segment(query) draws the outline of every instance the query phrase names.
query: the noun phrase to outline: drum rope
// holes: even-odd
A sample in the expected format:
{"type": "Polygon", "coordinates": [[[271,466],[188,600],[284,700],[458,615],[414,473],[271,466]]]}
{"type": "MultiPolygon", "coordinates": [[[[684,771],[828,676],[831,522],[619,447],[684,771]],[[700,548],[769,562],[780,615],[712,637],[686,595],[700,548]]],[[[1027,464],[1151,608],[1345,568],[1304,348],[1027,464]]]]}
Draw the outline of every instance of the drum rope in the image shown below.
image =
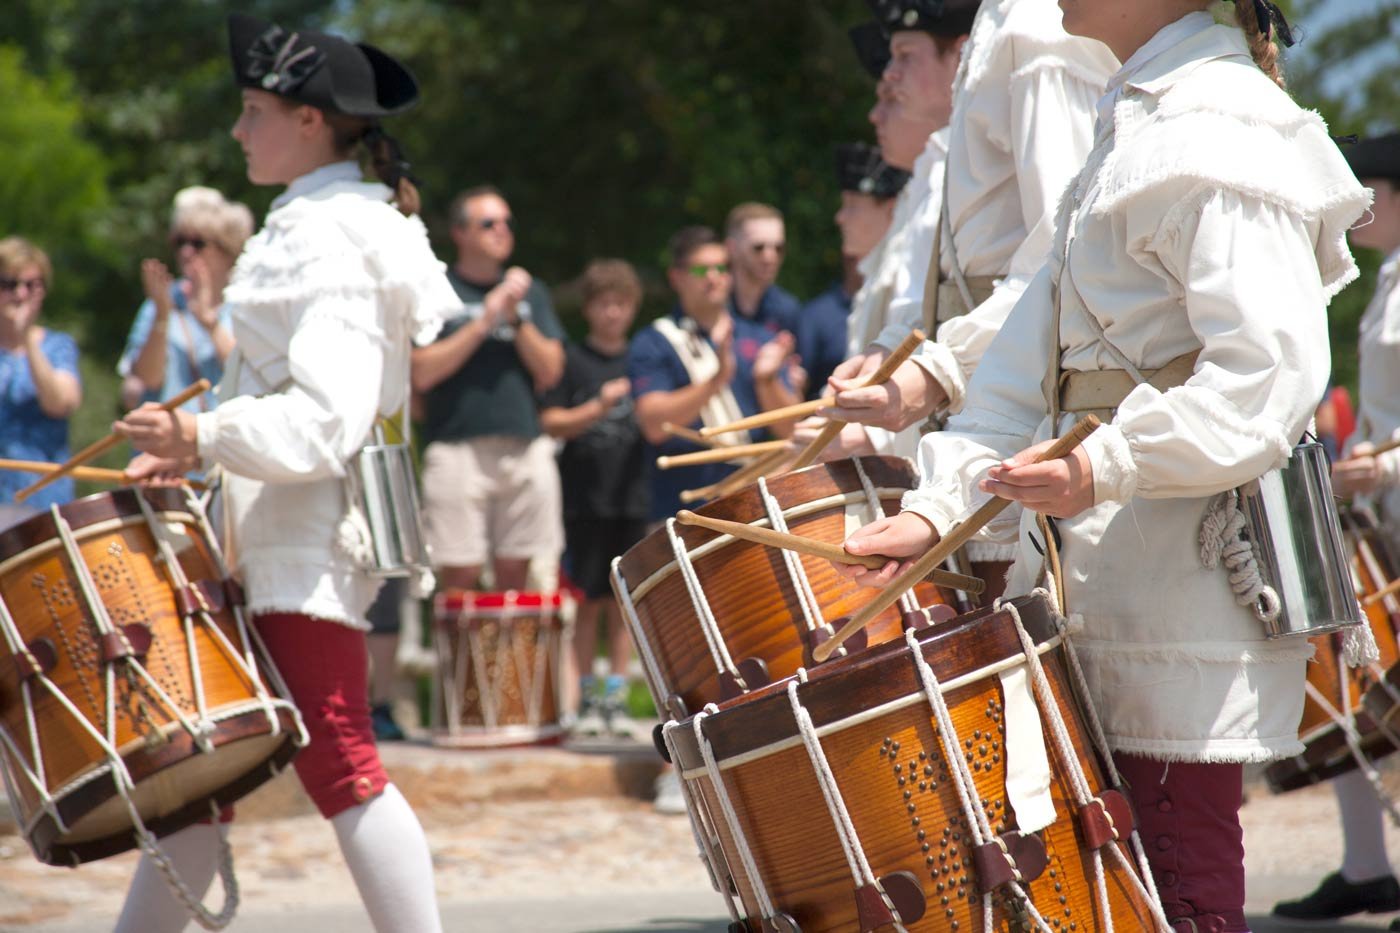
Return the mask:
{"type": "MultiPolygon", "coordinates": [[[[1073,689],[1081,701],[1081,707],[1093,741],[1104,764],[1110,784],[1115,787],[1122,787],[1122,778],[1116,767],[1108,741],[1095,706],[1091,701],[1087,680],[1077,652],[1069,636],[1067,618],[1056,613],[1055,621],[1068,659],[1073,689]]],[[[1140,834],[1135,825],[1130,835],[1129,842],[1152,903],[1160,904],[1160,897],[1140,834]]]]}
{"type": "MultiPolygon", "coordinates": [[[[827,628],[821,608],[800,558],[796,552],[786,549],[780,550],[809,631],[827,628]]],[[[757,485],[773,530],[786,534],[790,533],[782,507],[768,489],[765,477],[759,477],[757,485]]]]}
{"type": "MultiPolygon", "coordinates": [[[[23,701],[27,734],[33,768],[25,764],[24,757],[4,725],[0,723],[0,738],[9,750],[18,768],[22,771],[40,798],[42,810],[48,813],[62,832],[68,831],[47,788],[47,776],[41,748],[29,678],[24,678],[20,684],[23,701]]],[[[0,597],[0,630],[12,654],[25,657],[35,671],[43,670],[24,643],[22,634],[15,623],[6,603],[0,597]]],[[[9,793],[9,800],[20,800],[17,794],[9,793]]],[[[8,770],[0,769],[5,771],[7,786],[9,781],[8,770]]],[[[40,673],[43,683],[48,679],[40,673]]]]}
{"type": "Polygon", "coordinates": [[[239,905],[240,891],[234,871],[231,849],[222,825],[218,822],[219,806],[215,801],[209,800],[214,827],[218,841],[218,874],[224,890],[224,903],[218,913],[211,912],[180,878],[177,870],[156,839],[145,827],[134,805],[123,791],[122,796],[128,807],[135,825],[138,844],[142,852],[151,859],[177,897],[200,926],[213,931],[223,930],[231,923],[239,905]]]}
{"type": "Polygon", "coordinates": [[[633,601],[629,587],[620,570],[621,557],[615,557],[612,562],[611,571],[614,591],[623,610],[623,614],[631,632],[633,643],[638,649],[643,661],[643,666],[649,680],[653,696],[659,704],[663,702],[667,694],[665,683],[660,666],[652,648],[651,640],[643,629],[633,601]]]}
{"type": "Polygon", "coordinates": [[[766,920],[776,917],[776,909],[759,872],[751,849],[728,792],[722,772],[717,763],[711,746],[702,729],[703,719],[718,711],[716,704],[708,704],[692,718],[692,729],[725,819],[756,897],[760,911],[766,920]]]}
{"type": "MultiPolygon", "coordinates": [[[[998,609],[1006,611],[1012,620],[1023,649],[1042,714],[1050,723],[1056,752],[1068,776],[1077,807],[1082,809],[1096,799],[1061,712],[1033,640],[1026,629],[1016,606],[1011,600],[997,600],[998,609]]],[[[1108,896],[1108,888],[1103,861],[1103,849],[1108,850],[1118,867],[1124,870],[1133,884],[1147,901],[1155,921],[1163,931],[1171,932],[1173,926],[1167,919],[1143,852],[1142,854],[1143,878],[1139,876],[1118,845],[1110,843],[1092,851],[1095,874],[1095,889],[1107,927],[1107,933],[1112,933],[1114,927],[1108,896]]],[[[1130,837],[1137,841],[1139,835],[1134,827],[1130,837]]],[[[1135,849],[1141,852],[1140,839],[1135,849]]],[[[1067,647],[1070,640],[1066,637],[1063,642],[1067,647]]],[[[1085,715],[1094,716],[1092,709],[1085,715]]]]}
{"type": "MultiPolygon", "coordinates": [[[[872,520],[877,521],[887,517],[885,510],[874,485],[864,468],[862,462],[862,458],[857,457],[851,459],[863,489],[867,504],[872,513],[872,520]]],[[[902,610],[907,613],[915,613],[921,608],[911,589],[901,594],[899,602],[902,610]]]]}
{"type": "MultiPolygon", "coordinates": [[[[291,695],[264,642],[255,626],[249,625],[243,606],[237,602],[231,602],[230,608],[243,648],[241,655],[216,624],[209,627],[230,657],[240,656],[239,667],[249,680],[269,722],[272,735],[280,734],[281,724],[276,708],[279,701],[291,712],[298,731],[293,741],[299,749],[309,745],[310,738],[299,710],[291,703],[280,699],[291,695]],[[261,653],[271,689],[263,682],[257,652],[261,653]]],[[[187,486],[183,486],[186,506],[194,517],[203,540],[209,543],[208,554],[222,580],[232,580],[232,575],[220,549],[207,516],[205,502],[187,486]]]]}
{"type": "MultiPolygon", "coordinates": [[[[943,747],[943,754],[952,776],[952,782],[957,792],[974,846],[978,848],[994,841],[996,837],[985,811],[977,804],[978,796],[975,779],[967,768],[967,762],[959,750],[959,737],[936,675],[924,657],[917,630],[910,629],[904,634],[926,697],[937,721],[943,747]]],[[[1017,879],[1008,882],[1014,894],[1023,904],[1039,929],[1050,933],[1050,928],[1017,879]]],[[[982,891],[983,929],[988,933],[993,929],[992,890],[982,891]]]]}
{"type": "Polygon", "coordinates": [[[685,545],[676,529],[675,518],[666,520],[666,529],[676,561],[713,659],[718,669],[729,673],[742,682],[742,677],[732,661],[717,622],[713,614],[685,545]]]}
{"type": "MultiPolygon", "coordinates": [[[[686,804],[686,810],[699,856],[707,869],[713,889],[723,895],[732,920],[737,922],[743,920],[734,902],[735,895],[727,884],[723,884],[713,856],[715,847],[718,843],[717,834],[713,834],[705,823],[697,795],[691,789],[688,780],[681,777],[678,766],[674,766],[677,780],[686,804]]],[[[668,720],[662,727],[662,739],[668,750],[672,762],[680,761],[672,733],[680,726],[675,720],[668,720]]]]}
{"type": "MultiPolygon", "coordinates": [[[[1381,803],[1393,825],[1400,826],[1400,815],[1387,790],[1383,787],[1380,775],[1369,755],[1362,749],[1362,738],[1356,729],[1353,716],[1338,710],[1311,681],[1305,681],[1305,692],[1341,730],[1349,752],[1363,775],[1376,792],[1377,798],[1381,803]]],[[[1343,691],[1345,704],[1349,707],[1349,691],[1343,691]]]]}
{"type": "Polygon", "coordinates": [[[900,933],[907,933],[897,909],[885,892],[869,863],[842,794],[820,742],[813,721],[798,696],[799,681],[806,682],[806,670],[800,667],[796,678],[787,683],[787,693],[797,726],[827,805],[828,811],[853,879],[858,886],[874,886],[895,918],[894,929],[900,933]]]}

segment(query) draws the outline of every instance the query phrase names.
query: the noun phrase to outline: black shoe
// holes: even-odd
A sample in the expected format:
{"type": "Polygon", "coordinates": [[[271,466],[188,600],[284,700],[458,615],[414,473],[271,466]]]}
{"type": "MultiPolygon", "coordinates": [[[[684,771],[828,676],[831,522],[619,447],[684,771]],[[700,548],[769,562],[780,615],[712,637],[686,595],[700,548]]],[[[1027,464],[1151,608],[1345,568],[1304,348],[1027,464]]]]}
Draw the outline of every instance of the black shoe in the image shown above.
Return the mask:
{"type": "Polygon", "coordinates": [[[406,736],[393,717],[390,705],[386,703],[372,705],[371,712],[371,721],[373,733],[376,740],[381,742],[392,741],[404,741],[406,736]]]}
{"type": "Polygon", "coordinates": [[[1326,877],[1315,891],[1300,900],[1281,902],[1274,907],[1273,916],[1299,920],[1331,920],[1362,912],[1381,913],[1400,911],[1400,883],[1393,874],[1361,883],[1348,882],[1338,871],[1326,877]]]}

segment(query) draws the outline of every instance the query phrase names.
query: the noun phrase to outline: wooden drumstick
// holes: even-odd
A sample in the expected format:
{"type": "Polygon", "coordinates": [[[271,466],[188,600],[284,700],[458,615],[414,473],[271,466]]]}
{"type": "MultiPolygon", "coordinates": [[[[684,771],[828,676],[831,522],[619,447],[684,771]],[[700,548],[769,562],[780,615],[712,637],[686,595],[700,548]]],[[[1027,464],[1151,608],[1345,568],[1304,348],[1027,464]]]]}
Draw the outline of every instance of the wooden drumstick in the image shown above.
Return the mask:
{"type": "MultiPolygon", "coordinates": [[[[71,475],[78,480],[92,482],[119,484],[126,484],[130,482],[129,477],[121,470],[83,466],[74,468],[71,475]]],[[[50,462],[7,459],[0,459],[0,471],[30,472],[44,474],[57,468],[60,464],[50,462]]]]}
{"type": "MultiPolygon", "coordinates": [[[[920,330],[916,329],[907,335],[897,348],[882,362],[881,366],[864,381],[862,388],[881,384],[889,380],[893,375],[895,370],[907,360],[925,339],[925,334],[920,330]]],[[[847,422],[832,420],[822,428],[820,432],[798,455],[790,469],[795,470],[802,469],[814,463],[822,451],[837,438],[847,422]]]]}
{"type": "Polygon", "coordinates": [[[705,450],[682,454],[658,457],[656,463],[658,468],[664,470],[695,465],[717,463],[769,454],[788,449],[788,441],[778,440],[742,445],[718,446],[705,450]]]}
{"type": "Polygon", "coordinates": [[[1361,602],[1363,606],[1369,606],[1382,601],[1388,597],[1400,591],[1400,579],[1390,581],[1386,586],[1363,598],[1361,602]]]}
{"type": "Polygon", "coordinates": [[[700,434],[699,432],[689,428],[673,424],[665,421],[662,425],[662,431],[667,434],[692,443],[703,448],[712,448],[717,446],[717,442],[700,434]]]}
{"type": "MultiPolygon", "coordinates": [[[[73,470],[116,446],[122,439],[122,435],[114,432],[85,448],[55,469],[15,494],[15,501],[22,502],[32,494],[64,476],[69,475],[73,470]]],[[[207,379],[200,379],[177,395],[159,406],[161,410],[170,411],[209,390],[210,384],[207,379]]]]}
{"type": "MultiPolygon", "coordinates": [[[[819,662],[824,661],[850,637],[896,601],[904,593],[956,550],[1006,507],[1011,504],[1012,500],[994,497],[981,506],[969,517],[952,528],[907,570],[884,587],[871,602],[863,607],[831,638],[813,649],[813,658],[819,662]]],[[[1101,423],[1092,413],[1079,420],[1071,430],[1039,455],[1031,462],[1038,463],[1064,457],[1081,444],[1101,423]]]]}
{"type": "Polygon", "coordinates": [[[1352,457],[1369,456],[1377,456],[1395,449],[1400,448],[1400,437],[1397,437],[1378,445],[1364,453],[1353,453],[1352,457]]]}
{"type": "Polygon", "coordinates": [[[708,486],[682,491],[680,495],[681,502],[687,504],[697,501],[720,497],[731,493],[757,480],[759,476],[766,475],[788,456],[788,451],[784,449],[762,456],[734,472],[722,480],[708,486]]]}
{"type": "MultiPolygon", "coordinates": [[[[698,526],[764,546],[794,551],[838,563],[863,566],[877,570],[892,558],[875,555],[853,555],[840,546],[804,536],[781,532],[768,528],[708,517],[688,510],[682,510],[676,514],[676,520],[681,524],[698,526]]],[[[935,583],[976,595],[984,591],[985,585],[981,579],[935,568],[928,577],[935,583]]]]}

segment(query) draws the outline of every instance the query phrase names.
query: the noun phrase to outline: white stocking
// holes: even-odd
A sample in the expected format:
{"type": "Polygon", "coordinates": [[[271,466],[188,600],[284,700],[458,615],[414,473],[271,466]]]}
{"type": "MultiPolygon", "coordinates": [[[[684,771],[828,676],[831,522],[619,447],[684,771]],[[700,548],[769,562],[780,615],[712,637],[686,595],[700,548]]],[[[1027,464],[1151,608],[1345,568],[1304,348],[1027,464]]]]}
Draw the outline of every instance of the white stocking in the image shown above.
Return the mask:
{"type": "MultiPolygon", "coordinates": [[[[175,897],[166,879],[149,856],[142,854],[114,933],[177,933],[185,929],[191,918],[187,908],[175,897]]],[[[220,849],[219,833],[227,833],[227,827],[208,824],[196,824],[159,840],[179,876],[197,898],[203,899],[216,873],[220,849]]]]}
{"type": "Polygon", "coordinates": [[[1385,846],[1383,809],[1374,789],[1364,774],[1358,769],[1334,779],[1332,783],[1338,803],[1343,834],[1344,850],[1341,874],[1349,882],[1358,883],[1384,877],[1392,873],[1385,846]]]}
{"type": "Polygon", "coordinates": [[[377,933],[441,933],[442,928],[435,895],[432,860],[424,832],[409,804],[393,784],[388,784],[382,794],[331,819],[344,857],[377,933]]]}

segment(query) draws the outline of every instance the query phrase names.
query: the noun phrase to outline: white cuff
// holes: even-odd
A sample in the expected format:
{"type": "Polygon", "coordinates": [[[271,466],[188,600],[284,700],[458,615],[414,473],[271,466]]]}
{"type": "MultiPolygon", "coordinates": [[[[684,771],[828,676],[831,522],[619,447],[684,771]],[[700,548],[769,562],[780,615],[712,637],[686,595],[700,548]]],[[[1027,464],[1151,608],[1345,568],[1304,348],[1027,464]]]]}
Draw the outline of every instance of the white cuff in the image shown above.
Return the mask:
{"type": "Polygon", "coordinates": [[[1127,502],[1137,493],[1138,473],[1128,440],[1117,424],[1107,424],[1101,426],[1085,439],[1082,446],[1089,459],[1093,474],[1094,498],[1095,503],[1110,501],[1127,502]]]}
{"type": "Polygon", "coordinates": [[[967,383],[957,357],[948,347],[935,341],[925,340],[910,359],[920,367],[942,388],[948,400],[946,414],[952,414],[960,410],[966,398],[967,383]]]}

